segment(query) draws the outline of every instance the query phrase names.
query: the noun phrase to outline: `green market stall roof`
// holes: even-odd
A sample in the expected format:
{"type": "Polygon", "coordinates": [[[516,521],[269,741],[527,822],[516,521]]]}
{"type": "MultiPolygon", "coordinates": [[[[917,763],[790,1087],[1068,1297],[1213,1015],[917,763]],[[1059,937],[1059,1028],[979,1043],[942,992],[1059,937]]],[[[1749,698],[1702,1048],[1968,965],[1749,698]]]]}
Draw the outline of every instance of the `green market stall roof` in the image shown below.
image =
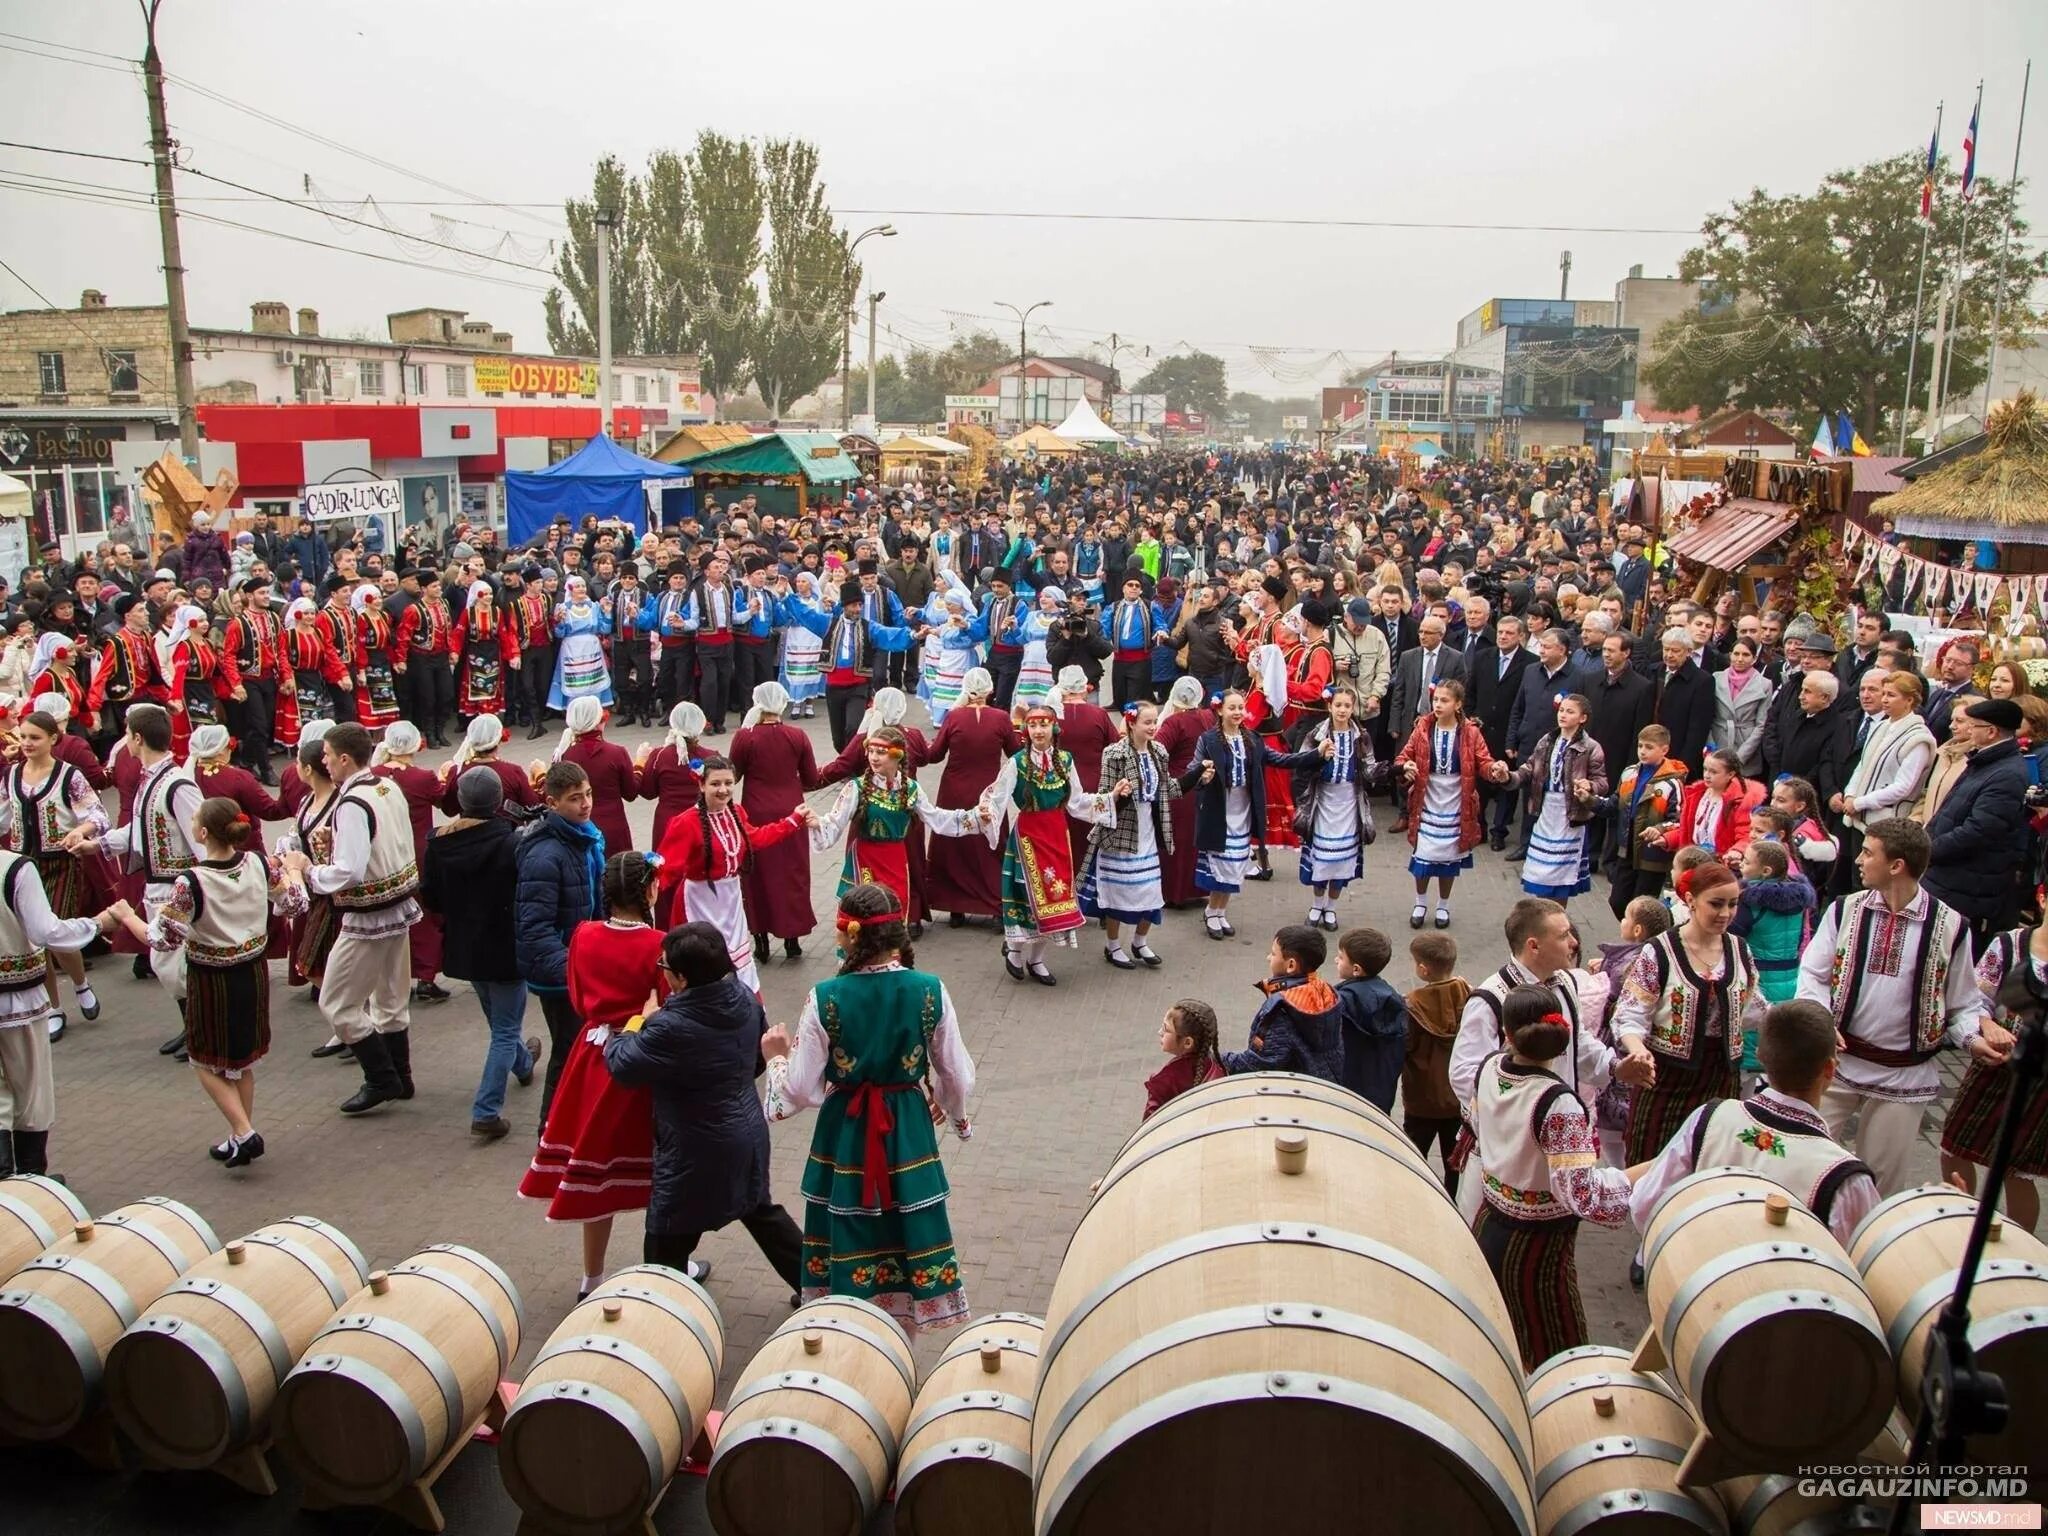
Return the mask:
{"type": "Polygon", "coordinates": [[[854,458],[833,433],[778,431],[745,442],[715,449],[681,460],[696,475],[801,478],[808,486],[834,486],[859,481],[861,472],[854,458]]]}

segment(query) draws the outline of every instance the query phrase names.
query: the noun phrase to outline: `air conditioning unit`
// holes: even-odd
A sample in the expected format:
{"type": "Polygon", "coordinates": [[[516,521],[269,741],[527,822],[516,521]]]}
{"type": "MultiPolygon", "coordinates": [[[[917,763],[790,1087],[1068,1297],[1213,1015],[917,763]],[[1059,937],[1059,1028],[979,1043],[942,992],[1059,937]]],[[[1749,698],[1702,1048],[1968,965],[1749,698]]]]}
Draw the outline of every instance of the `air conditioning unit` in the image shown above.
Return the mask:
{"type": "Polygon", "coordinates": [[[274,351],[274,362],[281,366],[289,366],[296,363],[296,353],[290,349],[279,348],[274,351]]]}

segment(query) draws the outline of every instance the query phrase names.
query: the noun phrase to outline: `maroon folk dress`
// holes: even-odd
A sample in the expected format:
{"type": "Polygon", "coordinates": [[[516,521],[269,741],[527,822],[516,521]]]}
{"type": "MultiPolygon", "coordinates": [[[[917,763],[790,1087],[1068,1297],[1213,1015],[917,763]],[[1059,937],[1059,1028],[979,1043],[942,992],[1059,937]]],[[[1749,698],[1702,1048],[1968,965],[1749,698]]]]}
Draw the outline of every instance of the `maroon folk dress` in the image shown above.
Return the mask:
{"type": "MultiPolygon", "coordinates": [[[[1074,758],[1075,780],[1084,791],[1097,792],[1106,787],[1099,784],[1103,754],[1108,748],[1122,739],[1117,717],[1107,710],[1084,700],[1067,700],[1057,738],[1058,746],[1074,758]]],[[[1085,867],[1091,826],[1087,823],[1068,816],[1067,827],[1077,875],[1085,867]]]]}
{"type": "MultiPolygon", "coordinates": [[[[1195,832],[1197,796],[1185,793],[1168,802],[1174,832],[1175,848],[1162,859],[1163,898],[1170,908],[1204,901],[1194,882],[1196,861],[1195,832]]],[[[1168,753],[1170,770],[1174,775],[1186,774],[1192,763],[1195,749],[1201,735],[1215,724],[1212,714],[1204,708],[1178,711],[1159,725],[1156,741],[1168,753]]]]}
{"type": "Polygon", "coordinates": [[[599,731],[579,737],[565,752],[562,760],[582,766],[590,779],[594,802],[592,819],[603,834],[606,857],[636,848],[625,805],[638,795],[637,778],[630,754],[624,747],[604,739],[599,731]]]}
{"type": "MultiPolygon", "coordinates": [[[[437,772],[423,767],[382,765],[373,770],[377,777],[389,778],[400,787],[407,803],[414,840],[416,860],[423,859],[424,850],[433,834],[433,812],[444,790],[437,772]]],[[[416,982],[433,982],[440,972],[443,944],[442,919],[438,913],[425,912],[408,930],[411,979],[416,982]]]]}
{"type": "MultiPolygon", "coordinates": [[[[480,767],[489,769],[498,775],[503,786],[505,805],[538,806],[542,801],[533,787],[528,771],[511,762],[494,756],[474,758],[464,769],[480,767]]],[[[457,785],[461,774],[449,771],[452,761],[436,774],[446,773],[446,778],[441,782],[439,807],[444,814],[452,818],[461,815],[457,785]]]]}
{"type": "MultiPolygon", "coordinates": [[[[930,760],[945,762],[933,803],[943,809],[961,809],[975,806],[983,792],[996,780],[1004,760],[1023,745],[1006,712],[989,706],[955,706],[948,714],[930,747],[930,760]]],[[[928,848],[925,900],[931,911],[990,917],[1000,916],[1002,854],[980,836],[934,839],[928,848]]]]}
{"type": "MultiPolygon", "coordinates": [[[[736,731],[728,755],[741,782],[740,806],[753,826],[760,827],[789,815],[802,801],[804,794],[820,785],[810,738],[798,727],[782,722],[764,722],[736,731]]],[[[817,925],[811,894],[811,850],[808,833],[755,848],[740,877],[750,933],[802,939],[817,925]]],[[[679,887],[681,877],[669,875],[679,887]]]]}

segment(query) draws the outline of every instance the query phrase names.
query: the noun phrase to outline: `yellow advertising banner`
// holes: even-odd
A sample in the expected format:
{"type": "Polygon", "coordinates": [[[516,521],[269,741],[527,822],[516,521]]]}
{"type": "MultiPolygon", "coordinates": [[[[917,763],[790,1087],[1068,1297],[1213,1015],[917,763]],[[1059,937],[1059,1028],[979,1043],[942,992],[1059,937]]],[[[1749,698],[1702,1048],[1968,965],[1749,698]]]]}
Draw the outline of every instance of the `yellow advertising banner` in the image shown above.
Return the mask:
{"type": "Polygon", "coordinates": [[[573,395],[594,398],[598,391],[598,370],[596,364],[573,360],[505,357],[476,358],[473,365],[477,391],[482,394],[522,394],[573,395]]]}

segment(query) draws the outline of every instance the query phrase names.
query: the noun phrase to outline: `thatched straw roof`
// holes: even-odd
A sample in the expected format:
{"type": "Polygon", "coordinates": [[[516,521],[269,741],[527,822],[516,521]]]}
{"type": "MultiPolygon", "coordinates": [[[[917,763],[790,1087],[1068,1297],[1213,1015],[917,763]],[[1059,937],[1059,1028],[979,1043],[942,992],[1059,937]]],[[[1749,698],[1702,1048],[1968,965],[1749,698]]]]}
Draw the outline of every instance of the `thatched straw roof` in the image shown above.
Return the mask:
{"type": "Polygon", "coordinates": [[[1988,421],[1984,450],[1916,479],[1901,492],[1877,499],[1871,506],[1874,516],[1891,519],[1900,533],[1919,537],[1985,540],[2048,545],[2048,417],[2033,391],[2023,391],[2014,399],[1995,406],[1988,421]]]}

